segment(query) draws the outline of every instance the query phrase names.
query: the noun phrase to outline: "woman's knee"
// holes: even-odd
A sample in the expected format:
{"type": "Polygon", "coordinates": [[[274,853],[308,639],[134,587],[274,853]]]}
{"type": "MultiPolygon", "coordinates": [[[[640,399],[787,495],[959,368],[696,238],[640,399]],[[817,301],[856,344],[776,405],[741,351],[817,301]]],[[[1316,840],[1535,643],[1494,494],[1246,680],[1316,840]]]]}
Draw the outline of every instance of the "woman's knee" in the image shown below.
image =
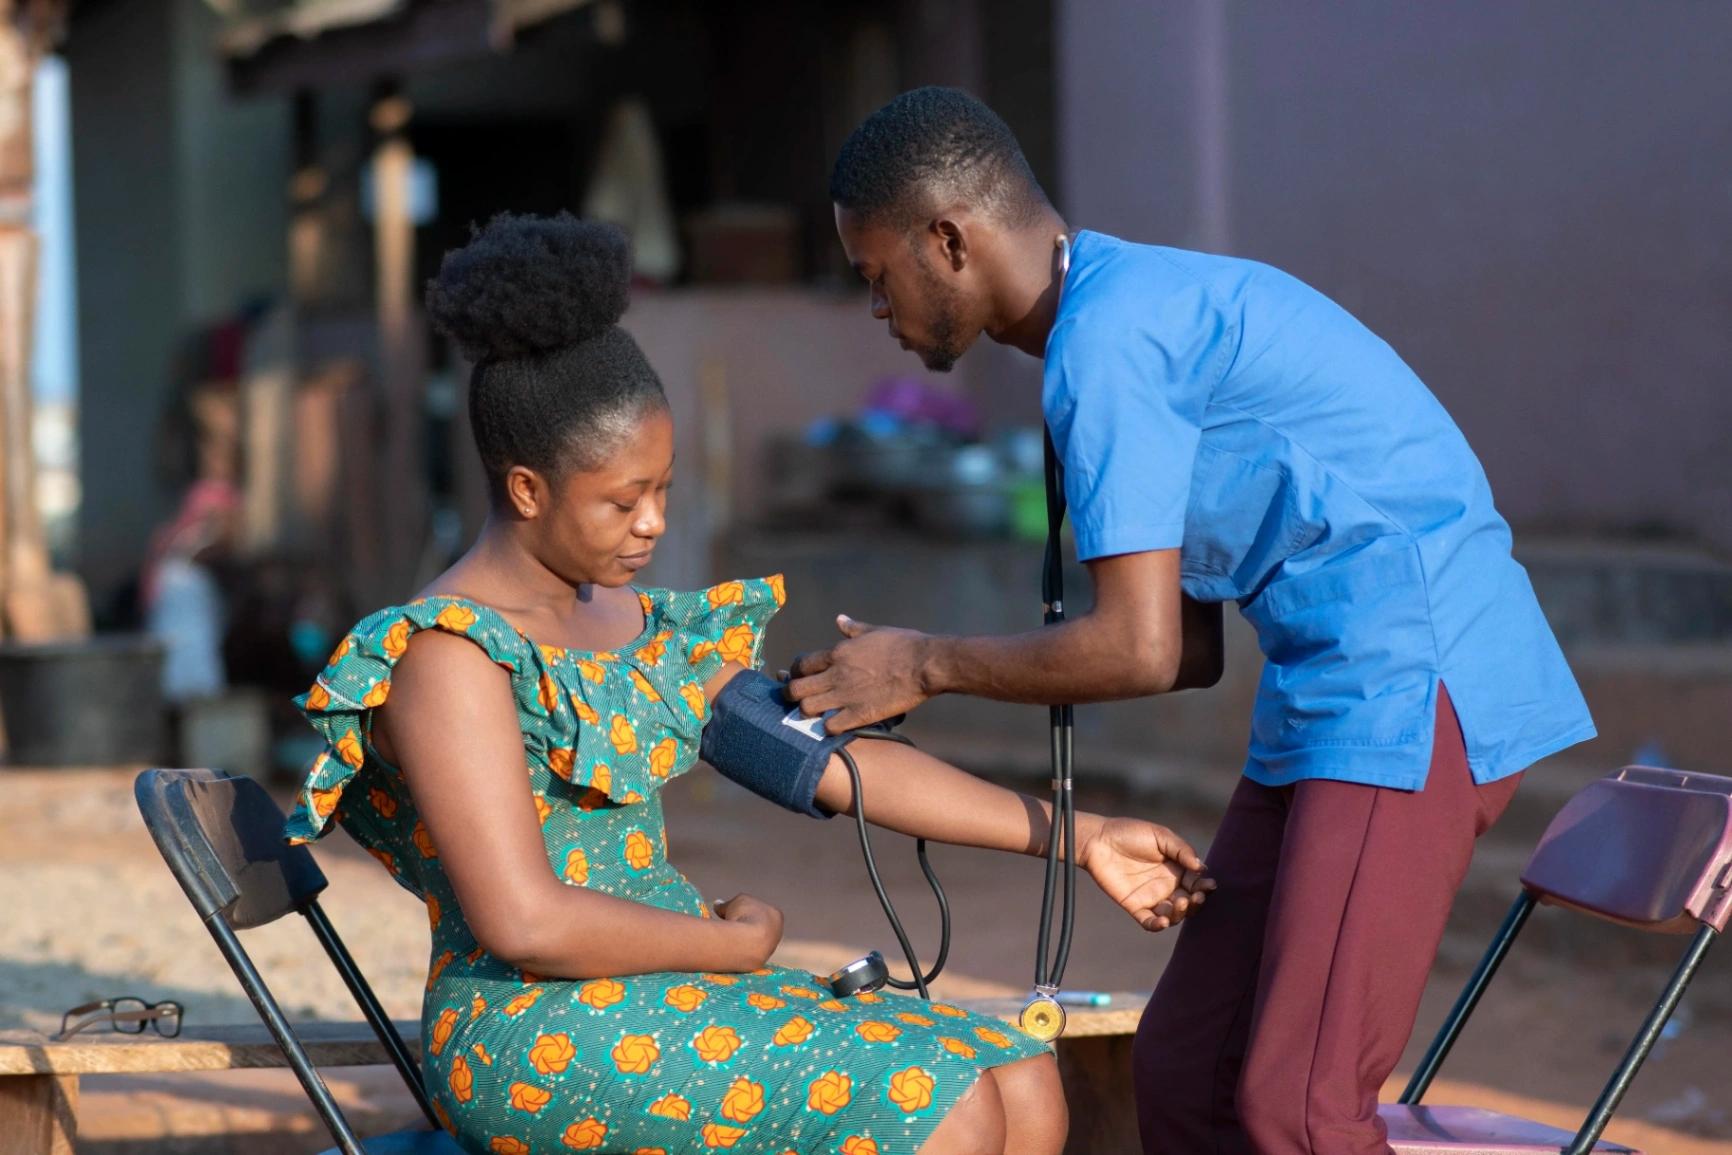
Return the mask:
{"type": "Polygon", "coordinates": [[[1004,1095],[993,1070],[982,1071],[972,1086],[960,1096],[928,1140],[919,1149],[918,1155],[1006,1155],[1006,1124],[1004,1095]]]}
{"type": "Polygon", "coordinates": [[[1019,1152],[1051,1152],[1055,1155],[1062,1149],[1068,1132],[1068,1108],[1055,1057],[1046,1054],[1019,1061],[993,1070],[1005,1105],[1007,1150],[1019,1152]]]}

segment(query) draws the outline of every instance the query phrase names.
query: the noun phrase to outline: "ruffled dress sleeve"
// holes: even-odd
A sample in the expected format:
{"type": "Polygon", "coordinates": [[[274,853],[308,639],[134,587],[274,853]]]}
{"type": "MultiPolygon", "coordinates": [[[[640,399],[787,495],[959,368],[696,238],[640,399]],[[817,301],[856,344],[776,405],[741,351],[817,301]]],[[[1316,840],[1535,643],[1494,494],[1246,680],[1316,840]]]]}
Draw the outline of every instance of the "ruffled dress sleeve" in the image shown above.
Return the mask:
{"type": "Polygon", "coordinates": [[[469,639],[510,675],[520,714],[527,703],[546,710],[548,697],[534,649],[499,614],[460,598],[431,598],[381,611],[360,622],[340,643],[310,689],[294,702],[327,745],[304,777],[283,833],[291,844],[308,843],[326,834],[346,794],[360,779],[366,788],[366,803],[389,819],[402,792],[400,775],[374,753],[370,741],[372,711],[388,701],[393,671],[414,634],[428,628],[469,639]]]}
{"type": "Polygon", "coordinates": [[[729,662],[753,669],[760,668],[765,627],[786,601],[784,578],[779,574],[763,578],[729,580],[703,590],[687,592],[649,591],[650,600],[657,602],[660,614],[672,625],[679,647],[695,677],[705,682],[729,662]]]}

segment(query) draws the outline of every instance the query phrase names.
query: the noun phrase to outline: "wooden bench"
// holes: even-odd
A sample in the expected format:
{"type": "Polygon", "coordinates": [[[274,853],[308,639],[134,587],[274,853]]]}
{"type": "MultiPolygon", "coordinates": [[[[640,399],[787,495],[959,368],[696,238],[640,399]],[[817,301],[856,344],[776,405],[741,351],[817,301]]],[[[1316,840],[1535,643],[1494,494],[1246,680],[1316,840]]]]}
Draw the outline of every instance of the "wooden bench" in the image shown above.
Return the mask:
{"type": "MultiPolygon", "coordinates": [[[[285,1067],[284,1056],[261,1023],[187,1031],[175,1039],[90,1030],[62,1043],[31,1031],[0,1031],[0,1155],[72,1155],[75,1149],[79,1076],[87,1075],[161,1073],[285,1067]]],[[[1138,1149],[1130,1095],[1131,1042],[1146,995],[1116,995],[1110,1008],[1070,1008],[1067,1030],[1056,1049],[1072,1116],[1067,1155],[1117,1155],[1138,1149]]],[[[320,1067],[388,1065],[385,1051],[365,1023],[308,1022],[295,1026],[313,1062],[320,1067]]],[[[954,1002],[978,1013],[1014,1021],[1022,1006],[1019,999],[969,999],[954,1002]]],[[[419,1054],[419,1022],[403,1021],[397,1024],[412,1050],[419,1054]]]]}

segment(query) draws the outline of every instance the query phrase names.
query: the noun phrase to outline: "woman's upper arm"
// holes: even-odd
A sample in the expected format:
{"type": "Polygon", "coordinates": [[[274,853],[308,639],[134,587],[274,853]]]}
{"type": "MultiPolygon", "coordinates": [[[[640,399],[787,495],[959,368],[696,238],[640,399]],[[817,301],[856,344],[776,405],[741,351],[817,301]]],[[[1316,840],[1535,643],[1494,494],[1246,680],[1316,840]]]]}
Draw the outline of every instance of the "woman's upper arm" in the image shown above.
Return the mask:
{"type": "Polygon", "coordinates": [[[394,672],[390,695],[375,717],[375,727],[387,741],[469,925],[483,946],[504,956],[535,921],[524,916],[544,887],[558,884],[549,868],[531,791],[521,731],[508,674],[470,641],[433,630],[416,634],[394,672]]]}
{"type": "Polygon", "coordinates": [[[745,671],[745,666],[735,662],[727,662],[704,682],[703,689],[707,701],[713,702],[727,684],[736,676],[745,671]]]}

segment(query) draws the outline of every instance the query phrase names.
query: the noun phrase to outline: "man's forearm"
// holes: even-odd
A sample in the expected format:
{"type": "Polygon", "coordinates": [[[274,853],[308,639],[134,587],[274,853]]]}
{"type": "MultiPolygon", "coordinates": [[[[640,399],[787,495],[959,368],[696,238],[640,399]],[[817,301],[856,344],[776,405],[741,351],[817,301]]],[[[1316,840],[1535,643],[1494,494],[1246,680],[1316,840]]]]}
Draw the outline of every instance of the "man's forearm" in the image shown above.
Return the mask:
{"type": "Polygon", "coordinates": [[[1076,704],[1126,699],[1164,692],[1174,687],[1178,663],[1176,638],[1139,647],[1092,614],[1057,625],[1017,635],[958,637],[935,635],[924,640],[920,666],[922,682],[930,694],[956,693],[1018,703],[1041,704],[1076,704]]]}

